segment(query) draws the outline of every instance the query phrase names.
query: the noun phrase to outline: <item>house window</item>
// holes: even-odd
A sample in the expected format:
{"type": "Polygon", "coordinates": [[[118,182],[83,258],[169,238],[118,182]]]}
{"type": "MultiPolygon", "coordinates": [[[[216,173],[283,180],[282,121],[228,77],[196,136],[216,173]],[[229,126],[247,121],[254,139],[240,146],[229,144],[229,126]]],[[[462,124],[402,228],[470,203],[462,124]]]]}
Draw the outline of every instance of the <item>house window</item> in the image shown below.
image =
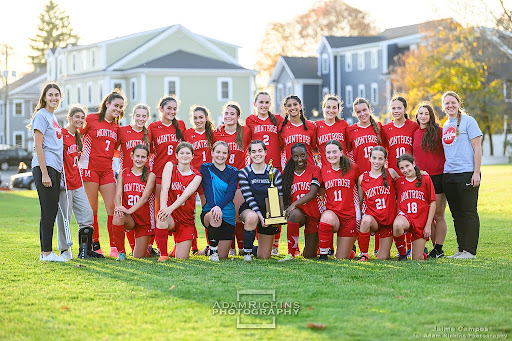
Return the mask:
{"type": "Polygon", "coordinates": [[[329,94],[329,88],[327,87],[323,87],[322,90],[322,99],[325,95],[329,94]]]}
{"type": "Polygon", "coordinates": [[[322,57],[322,73],[325,74],[329,73],[329,56],[327,54],[323,54],[322,57]]]}
{"type": "Polygon", "coordinates": [[[22,116],[23,114],[23,103],[21,102],[16,102],[14,103],[15,109],[15,116],[22,116]]]}
{"type": "Polygon", "coordinates": [[[231,100],[232,98],[232,79],[230,78],[219,78],[218,77],[217,82],[218,100],[221,101],[231,100]]]}
{"type": "Polygon", "coordinates": [[[365,98],[365,88],[364,84],[359,84],[358,87],[358,97],[360,97],[365,98]]]}
{"type": "Polygon", "coordinates": [[[96,66],[96,54],[94,50],[92,50],[91,53],[91,64],[93,68],[96,66]]]}
{"type": "Polygon", "coordinates": [[[504,83],[504,95],[505,101],[510,102],[512,101],[512,80],[506,80],[504,83]]]}
{"type": "Polygon", "coordinates": [[[86,70],[87,68],[87,52],[85,51],[83,51],[82,56],[82,70],[86,70]]]}
{"type": "Polygon", "coordinates": [[[371,86],[371,96],[370,94],[371,99],[371,103],[375,105],[378,104],[378,84],[376,83],[372,83],[371,86]]]}
{"type": "Polygon", "coordinates": [[[373,49],[372,51],[371,49],[371,67],[372,69],[376,69],[378,66],[378,51],[377,49],[373,49]]]}
{"type": "Polygon", "coordinates": [[[347,53],[345,56],[345,71],[347,72],[351,72],[352,70],[352,55],[351,53],[347,53]]]}
{"type": "Polygon", "coordinates": [[[281,103],[283,101],[284,97],[284,88],[282,84],[278,84],[277,89],[277,99],[276,103],[281,103]]]}
{"type": "Polygon", "coordinates": [[[123,90],[126,88],[126,84],[125,80],[119,79],[112,79],[110,85],[111,83],[111,89],[119,89],[123,90]]]}
{"type": "Polygon", "coordinates": [[[99,84],[98,82],[98,87],[99,101],[97,102],[101,102],[103,98],[103,85],[101,81],[99,84]]]}
{"type": "Polygon", "coordinates": [[[23,146],[23,133],[17,132],[16,132],[12,135],[14,135],[15,146],[18,147],[22,148],[23,146]]]}
{"type": "Polygon", "coordinates": [[[77,103],[81,103],[81,86],[77,86],[77,103]]]}
{"type": "Polygon", "coordinates": [[[71,103],[71,90],[68,86],[66,89],[66,101],[68,107],[71,103]]]}
{"type": "Polygon", "coordinates": [[[63,58],[59,57],[58,60],[58,69],[59,75],[62,75],[63,73],[63,66],[64,62],[63,58]]]}
{"type": "Polygon", "coordinates": [[[136,79],[131,79],[130,82],[130,99],[132,100],[136,100],[137,96],[137,94],[136,90],[137,84],[136,79]]]}
{"type": "Polygon", "coordinates": [[[286,86],[286,96],[288,96],[292,94],[293,94],[292,85],[291,83],[287,83],[286,86]]]}
{"type": "Polygon", "coordinates": [[[353,103],[354,100],[353,95],[353,90],[352,86],[346,86],[345,89],[345,93],[346,103],[353,103]]]}
{"type": "Polygon", "coordinates": [[[164,86],[165,95],[166,94],[171,95],[175,95],[178,99],[180,96],[180,79],[177,77],[167,77],[163,80],[165,81],[164,86]]]}
{"type": "Polygon", "coordinates": [[[92,102],[92,84],[88,84],[87,89],[87,94],[88,104],[91,104],[92,102]]]}
{"type": "Polygon", "coordinates": [[[358,70],[364,70],[365,68],[365,53],[366,52],[362,51],[358,53],[358,70]]]}
{"type": "Polygon", "coordinates": [[[76,69],[76,54],[72,54],[72,71],[75,71],[76,69]]]}

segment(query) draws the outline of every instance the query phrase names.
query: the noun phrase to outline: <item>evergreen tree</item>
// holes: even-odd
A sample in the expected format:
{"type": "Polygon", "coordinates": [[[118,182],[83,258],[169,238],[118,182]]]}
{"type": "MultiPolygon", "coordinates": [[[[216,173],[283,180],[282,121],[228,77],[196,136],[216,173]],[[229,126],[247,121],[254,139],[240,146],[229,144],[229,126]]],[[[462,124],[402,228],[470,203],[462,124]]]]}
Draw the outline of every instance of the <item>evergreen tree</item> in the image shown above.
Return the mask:
{"type": "Polygon", "coordinates": [[[77,43],[79,38],[78,35],[74,34],[70,24],[70,17],[59,6],[56,2],[50,0],[45,6],[39,17],[40,18],[40,22],[38,26],[38,32],[34,38],[30,38],[31,43],[30,46],[34,53],[34,54],[29,56],[35,68],[46,65],[45,55],[47,50],[50,48],[64,47],[70,43],[77,43]]]}

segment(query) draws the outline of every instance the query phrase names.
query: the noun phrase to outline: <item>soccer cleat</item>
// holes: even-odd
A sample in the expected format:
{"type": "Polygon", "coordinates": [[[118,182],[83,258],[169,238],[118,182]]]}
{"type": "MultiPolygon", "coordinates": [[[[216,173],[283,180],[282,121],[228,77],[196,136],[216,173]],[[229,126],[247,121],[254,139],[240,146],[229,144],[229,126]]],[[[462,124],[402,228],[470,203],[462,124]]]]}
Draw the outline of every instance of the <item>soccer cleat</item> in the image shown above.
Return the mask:
{"type": "Polygon", "coordinates": [[[358,256],[359,258],[363,256],[363,253],[361,251],[357,254],[357,258],[358,256]]]}
{"type": "Polygon", "coordinates": [[[457,257],[452,257],[455,259],[475,259],[476,257],[476,255],[474,255],[469,252],[465,250],[461,252],[457,257]]]}
{"type": "Polygon", "coordinates": [[[103,255],[103,253],[100,246],[100,242],[99,241],[97,242],[93,242],[92,245],[92,251],[101,255],[103,255]]]}
{"type": "Polygon", "coordinates": [[[284,262],[292,260],[294,260],[294,258],[291,254],[287,254],[284,258],[280,259],[279,262],[284,262]]]}
{"type": "Polygon", "coordinates": [[[149,250],[150,257],[159,257],[160,255],[160,254],[159,250],[156,249],[151,246],[150,245],[149,250]]]}
{"type": "Polygon", "coordinates": [[[279,251],[278,247],[273,246],[272,249],[271,255],[274,256],[279,256],[279,251]]]}
{"type": "Polygon", "coordinates": [[[53,252],[49,253],[51,254],[45,255],[41,255],[40,258],[41,261],[50,262],[66,262],[69,260],[67,259],[57,255],[53,252]]]}
{"type": "Polygon", "coordinates": [[[199,252],[199,250],[197,249],[192,249],[191,252],[193,256],[194,254],[194,256],[198,254],[199,252]]]}
{"type": "Polygon", "coordinates": [[[228,256],[236,256],[236,249],[232,248],[229,250],[228,256]]]}
{"type": "Polygon", "coordinates": [[[119,254],[119,253],[116,247],[112,247],[110,248],[110,252],[109,256],[113,258],[117,258],[119,254]]]}
{"type": "Polygon", "coordinates": [[[217,252],[214,252],[216,253],[212,253],[209,257],[209,260],[212,261],[217,262],[219,261],[219,257],[217,252]]]}
{"type": "Polygon", "coordinates": [[[70,247],[69,249],[62,252],[61,251],[60,257],[62,258],[69,259],[67,260],[73,259],[73,257],[72,252],[70,247]]]}
{"type": "Polygon", "coordinates": [[[246,262],[250,263],[252,260],[252,255],[250,254],[245,254],[244,257],[244,262],[246,262]]]}
{"type": "Polygon", "coordinates": [[[328,255],[329,256],[333,256],[334,254],[334,250],[329,248],[328,255]]]}
{"type": "Polygon", "coordinates": [[[411,249],[407,249],[406,255],[407,257],[411,257],[411,254],[412,250],[411,249]]]}
{"type": "Polygon", "coordinates": [[[123,261],[127,259],[126,253],[120,252],[122,253],[118,253],[116,260],[119,261],[123,261]]]}
{"type": "Polygon", "coordinates": [[[436,249],[432,249],[428,255],[427,259],[428,258],[433,258],[435,259],[444,257],[444,251],[441,250],[440,252],[436,249]]]}
{"type": "Polygon", "coordinates": [[[425,245],[424,252],[424,253],[428,254],[429,253],[427,248],[425,245]]]}
{"type": "Polygon", "coordinates": [[[245,254],[244,255],[244,250],[243,249],[239,249],[238,251],[238,255],[240,256],[244,256],[245,254]]]}
{"type": "Polygon", "coordinates": [[[375,258],[376,256],[377,258],[378,252],[378,250],[374,250],[373,254],[375,258]]]}
{"type": "Polygon", "coordinates": [[[362,254],[358,260],[358,261],[365,262],[369,260],[369,258],[367,254],[362,254]]]}
{"type": "Polygon", "coordinates": [[[317,257],[317,261],[327,261],[328,259],[328,255],[326,254],[320,254],[318,258],[317,257]]]}
{"type": "Polygon", "coordinates": [[[160,256],[158,259],[159,262],[166,261],[168,260],[168,256],[160,256]]]}
{"type": "Polygon", "coordinates": [[[405,255],[398,255],[398,261],[407,261],[407,257],[409,256],[405,255]]]}
{"type": "Polygon", "coordinates": [[[457,251],[454,255],[450,256],[449,256],[446,258],[452,259],[456,258],[462,254],[462,253],[461,251],[457,251]]]}

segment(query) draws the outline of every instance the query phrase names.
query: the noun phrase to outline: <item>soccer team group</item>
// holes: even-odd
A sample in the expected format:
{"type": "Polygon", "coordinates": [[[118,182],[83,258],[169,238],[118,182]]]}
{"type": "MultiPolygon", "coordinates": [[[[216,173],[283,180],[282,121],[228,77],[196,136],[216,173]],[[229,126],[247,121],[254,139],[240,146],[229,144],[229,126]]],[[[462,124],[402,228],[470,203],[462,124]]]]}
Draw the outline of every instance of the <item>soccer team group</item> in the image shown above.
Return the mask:
{"type": "Polygon", "coordinates": [[[69,221],[73,213],[80,228],[93,226],[92,249],[95,256],[104,257],[99,241],[98,210],[98,192],[105,203],[111,257],[126,260],[125,234],[135,258],[151,256],[155,241],[160,262],[172,257],[187,259],[191,253],[206,255],[214,262],[239,252],[248,263],[255,257],[266,259],[278,254],[281,225],[265,225],[267,189],[272,185],[278,189],[287,223],[288,254],[279,261],[293,260],[297,255],[326,261],[329,255],[347,259],[356,258],[356,243],[359,249],[359,261],[368,261],[370,238],[374,236],[374,256],[381,260],[390,259],[393,241],[396,246],[399,260],[437,258],[444,257],[443,245],[447,230],[444,214],[448,198],[459,246],[453,258],[475,258],[478,239],[479,223],[476,208],[480,181],[481,133],[475,120],[463,111],[461,98],[453,91],[446,92],[442,98],[442,108],[449,118],[441,129],[434,106],[426,101],[418,106],[415,122],[408,118],[406,99],[394,95],[389,104],[392,121],[384,125],[376,121],[369,101],[358,97],[353,103],[353,114],[359,122],[349,126],[340,116],[343,103],[337,95],[326,95],[322,101],[323,120],[313,122],[306,119],[301,99],[293,94],[283,100],[284,116],[271,114],[271,96],[261,91],[254,97],[254,112],[241,124],[241,110],[237,102],[227,102],[222,109],[223,124],[215,129],[209,110],[203,106],[193,106],[190,111],[190,129],[178,117],[179,100],[172,96],[165,96],[157,103],[161,120],[148,124],[151,109],[142,103],[134,106],[131,125],[120,126],[127,100],[120,90],[114,90],[103,99],[98,113],[88,113],[79,104],[69,108],[67,128],[60,128],[53,113],[60,104],[61,93],[57,84],[49,83],[44,88],[29,127],[34,132],[35,152],[32,167],[41,207],[41,261],[66,261],[72,258],[69,221]],[[208,243],[205,248],[198,248],[195,219],[197,194],[203,207],[200,215],[208,243]],[[51,251],[55,219],[60,256],[51,251]],[[111,166],[114,156],[119,156],[120,170],[116,180],[111,166]],[[299,247],[299,230],[304,226],[304,248],[299,247]],[[168,253],[168,238],[174,236],[174,249],[168,253]],[[431,252],[426,251],[429,238],[432,242],[431,252]]]}

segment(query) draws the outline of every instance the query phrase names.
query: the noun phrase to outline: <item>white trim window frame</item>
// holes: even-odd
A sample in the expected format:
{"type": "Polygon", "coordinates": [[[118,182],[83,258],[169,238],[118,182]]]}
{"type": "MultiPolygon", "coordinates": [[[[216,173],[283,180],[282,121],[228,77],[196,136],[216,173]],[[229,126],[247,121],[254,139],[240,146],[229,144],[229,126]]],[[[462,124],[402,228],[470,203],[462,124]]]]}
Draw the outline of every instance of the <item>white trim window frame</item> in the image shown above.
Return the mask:
{"type": "Polygon", "coordinates": [[[378,98],[378,83],[374,83],[376,82],[372,83],[371,84],[371,94],[370,92],[371,101],[372,105],[377,105],[379,101],[378,98]]]}
{"type": "Polygon", "coordinates": [[[137,100],[138,95],[137,88],[137,79],[135,78],[131,78],[130,81],[130,89],[129,87],[130,95],[130,100],[134,101],[137,100]]]}
{"type": "Polygon", "coordinates": [[[111,91],[118,87],[117,85],[119,85],[121,86],[121,90],[126,91],[126,81],[123,79],[112,79],[110,83],[111,87],[111,91]]]}
{"type": "Polygon", "coordinates": [[[345,87],[345,95],[346,103],[353,103],[354,99],[353,94],[353,87],[350,85],[346,86],[345,87]]]}
{"type": "Polygon", "coordinates": [[[101,82],[98,82],[98,93],[99,97],[97,102],[98,104],[102,101],[104,93],[103,85],[103,81],[99,81],[101,82]]]}
{"type": "Polygon", "coordinates": [[[217,93],[218,101],[227,101],[232,99],[233,97],[233,83],[232,78],[228,77],[221,77],[217,78],[217,93]],[[226,97],[224,91],[226,90],[227,92],[226,97]],[[224,87],[226,86],[227,88],[224,87]]]}
{"type": "Polygon", "coordinates": [[[13,100],[13,117],[23,117],[24,115],[25,109],[25,105],[23,100],[13,100]],[[21,105],[19,115],[17,112],[17,108],[16,108],[19,103],[21,105]]]}
{"type": "Polygon", "coordinates": [[[357,64],[358,62],[358,70],[364,70],[365,68],[365,51],[359,51],[357,60],[358,58],[357,64]]]}
{"type": "Polygon", "coordinates": [[[65,94],[66,98],[66,107],[69,107],[71,104],[71,86],[69,85],[67,85],[65,89],[66,90],[65,94]]]}
{"type": "Polygon", "coordinates": [[[177,97],[175,98],[180,98],[180,78],[178,77],[165,77],[164,80],[164,93],[167,95],[174,95],[177,97]],[[170,82],[174,82],[174,91],[171,90],[173,90],[169,84],[170,82]]]}
{"type": "Polygon", "coordinates": [[[372,49],[370,53],[371,59],[371,69],[377,69],[378,67],[378,49],[372,49]]]}
{"type": "Polygon", "coordinates": [[[92,104],[93,100],[93,93],[92,95],[93,89],[93,84],[92,82],[88,82],[86,86],[87,88],[87,104],[90,105],[92,104]]]}
{"type": "Polygon", "coordinates": [[[346,53],[345,56],[345,71],[347,72],[351,72],[353,69],[353,57],[352,53],[346,53]]]}
{"type": "Polygon", "coordinates": [[[328,74],[329,72],[329,55],[325,53],[323,54],[322,55],[322,74],[328,74]]]}
{"type": "Polygon", "coordinates": [[[25,149],[25,136],[24,131],[13,131],[13,140],[12,140],[14,145],[16,145],[16,138],[17,136],[21,136],[21,145],[18,146],[25,149]]]}
{"type": "Polygon", "coordinates": [[[363,84],[359,84],[358,87],[358,97],[366,98],[365,89],[365,85],[363,84]]]}
{"type": "Polygon", "coordinates": [[[76,103],[81,104],[82,100],[82,86],[81,84],[77,84],[76,89],[76,103]]]}

